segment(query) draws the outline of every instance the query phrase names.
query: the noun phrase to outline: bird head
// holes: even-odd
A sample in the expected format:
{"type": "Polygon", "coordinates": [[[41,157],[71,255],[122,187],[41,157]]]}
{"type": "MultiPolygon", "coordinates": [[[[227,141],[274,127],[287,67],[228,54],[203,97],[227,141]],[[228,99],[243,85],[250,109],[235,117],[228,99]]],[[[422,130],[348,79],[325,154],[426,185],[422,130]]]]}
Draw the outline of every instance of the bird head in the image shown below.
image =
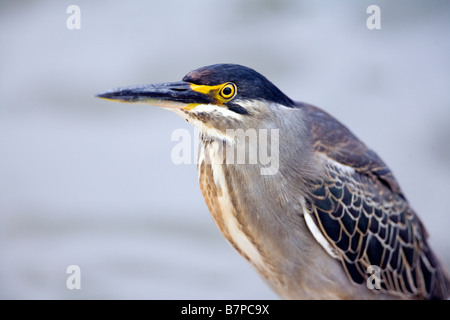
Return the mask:
{"type": "Polygon", "coordinates": [[[296,104],[282,92],[264,76],[250,68],[234,64],[216,64],[209,66],[205,66],[190,72],[181,81],[175,82],[132,86],[114,89],[98,94],[98,97],[121,102],[134,103],[140,103],[158,106],[175,112],[205,133],[223,135],[227,129],[267,128],[272,124],[274,111],[281,108],[293,108],[296,104]]]}

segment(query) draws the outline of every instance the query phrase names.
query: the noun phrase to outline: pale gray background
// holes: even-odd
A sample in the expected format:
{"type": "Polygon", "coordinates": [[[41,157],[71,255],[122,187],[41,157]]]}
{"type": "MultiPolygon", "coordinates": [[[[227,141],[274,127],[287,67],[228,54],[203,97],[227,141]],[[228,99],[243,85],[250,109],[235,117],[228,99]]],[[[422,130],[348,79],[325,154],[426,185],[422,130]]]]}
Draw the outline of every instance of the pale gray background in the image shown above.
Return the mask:
{"type": "Polygon", "coordinates": [[[174,129],[191,127],[174,114],[151,106],[118,104],[94,98],[95,93],[117,86],[180,80],[187,72],[200,66],[222,62],[240,63],[254,68],[265,75],[292,98],[320,106],[341,120],[382,157],[393,170],[407,196],[427,227],[432,245],[447,267],[450,263],[450,69],[450,1],[236,1],[49,1],[1,1],[0,6],[0,298],[17,299],[139,298],[152,299],[268,299],[277,298],[252,269],[226,242],[214,224],[200,194],[195,165],[173,165],[169,154],[175,144],[170,138],[174,129]],[[71,291],[66,288],[66,266],[79,264],[82,274],[82,290],[71,291]],[[382,11],[382,30],[366,29],[367,6],[378,4],[382,11]],[[81,30],[66,29],[66,9],[72,3],[81,7],[81,30]]]}

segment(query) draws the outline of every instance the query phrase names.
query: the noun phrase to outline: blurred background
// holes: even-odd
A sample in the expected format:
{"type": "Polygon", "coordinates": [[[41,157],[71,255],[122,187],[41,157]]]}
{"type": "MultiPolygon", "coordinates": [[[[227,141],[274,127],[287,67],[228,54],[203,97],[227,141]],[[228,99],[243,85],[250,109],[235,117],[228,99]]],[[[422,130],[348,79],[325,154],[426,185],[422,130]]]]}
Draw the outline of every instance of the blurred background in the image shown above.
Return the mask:
{"type": "Polygon", "coordinates": [[[0,1],[0,299],[277,299],[252,268],[226,241],[213,223],[199,190],[195,165],[175,165],[171,160],[172,132],[178,128],[194,129],[174,114],[151,106],[119,104],[95,99],[96,93],[118,86],[180,80],[186,73],[201,66],[225,62],[243,64],[261,72],[293,99],[314,104],[333,114],[382,157],[392,169],[405,193],[431,234],[430,242],[446,267],[450,267],[450,36],[450,1],[419,1],[323,1],[238,0],[218,1],[11,1],[0,1]],[[73,3],[81,8],[81,30],[68,30],[66,8],[73,3]],[[366,25],[368,6],[373,4],[381,7],[381,30],[369,30],[366,25]],[[81,270],[81,290],[68,290],[66,267],[77,264],[81,270]]]}

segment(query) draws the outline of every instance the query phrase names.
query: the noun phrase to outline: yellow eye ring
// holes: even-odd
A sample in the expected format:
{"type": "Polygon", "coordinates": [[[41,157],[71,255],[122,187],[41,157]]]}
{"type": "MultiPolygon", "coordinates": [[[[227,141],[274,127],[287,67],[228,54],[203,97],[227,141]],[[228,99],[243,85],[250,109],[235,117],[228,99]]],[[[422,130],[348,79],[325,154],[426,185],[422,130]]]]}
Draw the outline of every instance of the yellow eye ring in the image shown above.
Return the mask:
{"type": "Polygon", "coordinates": [[[230,82],[225,84],[221,87],[221,88],[219,92],[220,96],[224,99],[230,99],[234,97],[236,93],[236,85],[230,82]]]}

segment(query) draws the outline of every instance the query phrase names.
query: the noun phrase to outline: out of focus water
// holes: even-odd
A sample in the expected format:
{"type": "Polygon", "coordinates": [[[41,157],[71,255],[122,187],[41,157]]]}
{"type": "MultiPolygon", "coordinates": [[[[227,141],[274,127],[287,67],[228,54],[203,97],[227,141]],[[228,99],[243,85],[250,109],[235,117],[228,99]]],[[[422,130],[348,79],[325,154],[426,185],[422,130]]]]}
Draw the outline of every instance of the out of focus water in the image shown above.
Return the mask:
{"type": "Polygon", "coordinates": [[[172,132],[179,128],[192,129],[174,114],[149,106],[110,103],[93,98],[96,93],[117,86],[179,80],[192,69],[213,63],[230,62],[247,65],[263,73],[293,99],[313,103],[325,109],[347,125],[388,163],[431,235],[430,242],[446,266],[450,267],[450,87],[449,57],[450,53],[450,3],[446,1],[247,1],[175,1],[1,1],[0,9],[0,298],[7,299],[268,299],[277,298],[250,267],[223,238],[212,221],[199,191],[195,165],[176,165],[171,162],[172,132]],[[366,7],[375,3],[381,7],[381,30],[368,30],[366,7]],[[81,30],[68,30],[66,9],[71,3],[81,7],[81,30]],[[81,290],[68,290],[66,267],[77,264],[81,270],[81,290]]]}

